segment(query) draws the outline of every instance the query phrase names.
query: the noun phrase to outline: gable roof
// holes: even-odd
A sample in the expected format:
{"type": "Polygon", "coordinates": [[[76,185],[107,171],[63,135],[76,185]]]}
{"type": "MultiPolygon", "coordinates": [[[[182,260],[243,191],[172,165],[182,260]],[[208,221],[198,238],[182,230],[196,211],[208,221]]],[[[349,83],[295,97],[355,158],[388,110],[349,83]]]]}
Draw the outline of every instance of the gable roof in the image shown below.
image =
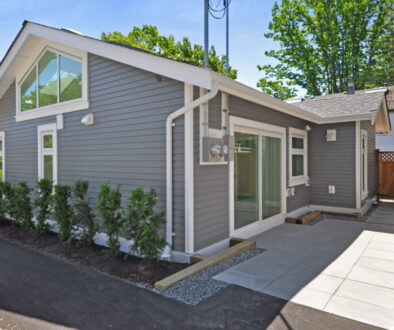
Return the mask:
{"type": "Polygon", "coordinates": [[[186,62],[170,59],[138,48],[85,36],[70,30],[54,28],[31,22],[25,20],[21,29],[0,64],[0,99],[14,80],[18,69],[30,53],[30,48],[36,46],[40,41],[54,42],[100,56],[183,82],[207,89],[212,89],[214,83],[218,83],[220,90],[227,93],[273,109],[311,122],[320,124],[324,123],[360,120],[373,120],[377,117],[375,113],[354,113],[326,118],[320,113],[311,111],[295,105],[287,103],[215,72],[210,69],[186,62]]]}

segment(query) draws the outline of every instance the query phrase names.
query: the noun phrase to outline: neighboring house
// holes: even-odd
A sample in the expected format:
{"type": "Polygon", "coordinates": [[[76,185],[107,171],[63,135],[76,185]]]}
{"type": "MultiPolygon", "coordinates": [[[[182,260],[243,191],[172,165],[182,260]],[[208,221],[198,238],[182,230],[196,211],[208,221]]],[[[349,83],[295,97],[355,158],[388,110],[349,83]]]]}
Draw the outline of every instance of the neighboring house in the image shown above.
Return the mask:
{"type": "Polygon", "coordinates": [[[38,178],[47,177],[60,184],[72,184],[78,179],[89,179],[93,203],[101,183],[107,180],[120,185],[124,194],[139,186],[156,189],[159,197],[158,209],[167,211],[166,236],[172,247],[172,254],[175,259],[187,258],[194,253],[210,254],[229,245],[229,237],[250,237],[282,223],[286,216],[297,216],[314,209],[365,213],[376,196],[375,132],[388,132],[390,128],[385,99],[385,89],[316,98],[293,103],[283,102],[205,68],[165,58],[136,49],[83,36],[72,31],[52,28],[26,21],[0,65],[0,138],[2,142],[3,179],[15,183],[26,180],[32,187],[38,178]]]}
{"type": "MultiPolygon", "coordinates": [[[[376,139],[376,147],[381,151],[394,151],[394,134],[390,133],[378,133],[376,139]]],[[[394,122],[394,87],[392,86],[391,86],[387,88],[389,91],[387,95],[386,94],[388,108],[390,116],[391,122],[394,122]]]]}

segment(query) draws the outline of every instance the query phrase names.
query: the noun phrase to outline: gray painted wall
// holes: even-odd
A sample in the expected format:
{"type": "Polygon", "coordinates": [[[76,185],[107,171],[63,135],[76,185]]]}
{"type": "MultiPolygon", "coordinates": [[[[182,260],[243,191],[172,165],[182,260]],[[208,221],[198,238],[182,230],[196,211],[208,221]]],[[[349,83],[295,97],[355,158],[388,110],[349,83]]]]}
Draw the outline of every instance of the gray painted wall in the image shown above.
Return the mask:
{"type": "MultiPolygon", "coordinates": [[[[165,166],[165,123],[167,115],[184,106],[184,84],[165,77],[159,82],[154,74],[94,55],[89,55],[89,98],[91,106],[89,112],[94,112],[95,124],[88,127],[81,125],[80,120],[88,111],[73,112],[64,115],[64,129],[58,131],[58,148],[59,184],[72,184],[78,179],[88,179],[91,186],[90,190],[93,203],[102,183],[109,179],[114,185],[120,184],[125,202],[130,190],[140,186],[147,188],[153,187],[158,191],[158,210],[165,210],[166,173],[165,166]]],[[[53,117],[16,123],[14,118],[15,112],[15,87],[13,84],[0,102],[0,130],[6,130],[6,154],[7,180],[14,183],[24,180],[33,186],[37,178],[37,125],[57,122],[53,117]]],[[[174,245],[176,250],[183,250],[184,229],[184,121],[181,117],[176,123],[174,130],[174,225],[175,234],[174,245]]]]}
{"type": "Polygon", "coordinates": [[[311,187],[310,204],[355,208],[356,206],[355,173],[355,122],[349,123],[342,123],[327,125],[312,125],[312,129],[310,132],[310,179],[311,187]],[[337,138],[335,142],[327,142],[325,137],[326,135],[326,130],[331,128],[336,129],[337,138]],[[328,185],[335,185],[336,189],[336,194],[328,194],[328,185]]]}
{"type": "MultiPolygon", "coordinates": [[[[229,206],[228,185],[228,165],[200,165],[199,120],[199,109],[194,109],[193,123],[194,125],[194,217],[195,221],[194,225],[195,247],[195,251],[229,237],[229,217],[228,210],[229,206]]],[[[220,128],[221,124],[221,118],[220,114],[221,108],[221,92],[216,97],[209,102],[209,124],[210,128],[220,128]]],[[[194,87],[194,98],[199,98],[199,89],[194,87]]]]}
{"type": "Polygon", "coordinates": [[[376,135],[374,127],[370,121],[361,121],[360,128],[366,130],[368,135],[368,193],[368,199],[363,200],[361,204],[364,204],[371,198],[375,197],[377,194],[377,165],[376,142],[376,135]]]}

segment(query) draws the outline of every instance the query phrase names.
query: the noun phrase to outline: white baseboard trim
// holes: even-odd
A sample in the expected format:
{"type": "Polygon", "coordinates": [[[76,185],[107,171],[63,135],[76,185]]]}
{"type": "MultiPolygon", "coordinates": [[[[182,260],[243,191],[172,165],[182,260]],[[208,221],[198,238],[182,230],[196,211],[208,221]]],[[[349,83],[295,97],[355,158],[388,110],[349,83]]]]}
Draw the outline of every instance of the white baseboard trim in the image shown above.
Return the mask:
{"type": "Polygon", "coordinates": [[[304,215],[308,212],[309,212],[309,206],[307,205],[305,206],[300,208],[287,213],[286,216],[287,217],[297,218],[304,215]]]}
{"type": "Polygon", "coordinates": [[[337,207],[332,206],[318,205],[311,204],[309,207],[309,211],[325,211],[329,212],[346,213],[360,213],[361,210],[356,208],[337,207]]]}
{"type": "Polygon", "coordinates": [[[171,252],[171,256],[170,260],[171,262],[184,263],[190,264],[190,255],[186,254],[187,253],[172,250],[171,252]]]}
{"type": "Polygon", "coordinates": [[[206,247],[195,252],[196,254],[200,254],[206,256],[212,256],[230,247],[230,238],[226,238],[226,239],[220,241],[206,247]]]}
{"type": "Polygon", "coordinates": [[[365,204],[361,207],[361,212],[360,212],[362,216],[366,213],[367,213],[370,208],[371,208],[373,204],[375,204],[377,200],[377,196],[375,196],[372,198],[365,204]]]}
{"type": "Polygon", "coordinates": [[[284,214],[280,214],[278,215],[272,217],[272,218],[260,221],[245,227],[238,230],[234,237],[245,239],[247,239],[255,236],[272,228],[284,223],[285,221],[285,216],[284,214]]]}

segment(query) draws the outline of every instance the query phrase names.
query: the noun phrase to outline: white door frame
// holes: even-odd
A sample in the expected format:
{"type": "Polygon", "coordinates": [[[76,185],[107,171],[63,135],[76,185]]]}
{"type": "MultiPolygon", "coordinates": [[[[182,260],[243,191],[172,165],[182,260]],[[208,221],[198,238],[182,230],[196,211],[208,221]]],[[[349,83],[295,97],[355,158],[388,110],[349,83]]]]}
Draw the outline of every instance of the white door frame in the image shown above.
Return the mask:
{"type": "Polygon", "coordinates": [[[286,128],[268,124],[251,120],[233,116],[230,116],[230,135],[233,136],[235,132],[241,132],[259,135],[259,145],[258,149],[259,166],[258,170],[259,174],[259,199],[261,198],[262,187],[261,172],[261,137],[264,136],[276,137],[281,139],[281,184],[282,188],[281,205],[281,213],[272,217],[262,220],[262,202],[259,200],[259,218],[253,223],[238,229],[235,229],[234,224],[234,213],[235,209],[234,192],[234,158],[229,163],[229,227],[230,237],[234,237],[247,238],[269,229],[283,222],[286,212],[286,128]]]}

